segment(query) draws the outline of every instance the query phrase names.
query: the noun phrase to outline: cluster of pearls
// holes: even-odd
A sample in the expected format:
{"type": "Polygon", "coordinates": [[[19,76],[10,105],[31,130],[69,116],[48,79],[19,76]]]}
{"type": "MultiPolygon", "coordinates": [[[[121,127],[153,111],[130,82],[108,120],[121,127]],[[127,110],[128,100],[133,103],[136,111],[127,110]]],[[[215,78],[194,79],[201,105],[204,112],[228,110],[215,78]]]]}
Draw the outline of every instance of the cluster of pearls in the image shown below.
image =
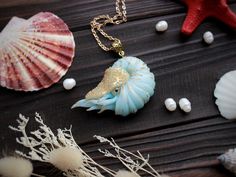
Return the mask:
{"type": "MultiPolygon", "coordinates": [[[[158,22],[157,22],[155,26],[156,31],[159,32],[163,32],[167,31],[168,27],[168,25],[167,21],[163,20],[162,20],[158,22]]],[[[203,41],[207,44],[209,45],[213,43],[214,41],[214,36],[212,32],[208,31],[206,31],[203,35],[203,41]]]]}
{"type": "MultiPolygon", "coordinates": [[[[186,98],[181,98],[179,101],[179,103],[180,109],[187,113],[191,112],[191,102],[186,98]]],[[[167,110],[171,111],[171,112],[176,110],[177,106],[177,105],[174,99],[172,98],[167,98],[165,101],[165,106],[167,109],[167,110]]]]}

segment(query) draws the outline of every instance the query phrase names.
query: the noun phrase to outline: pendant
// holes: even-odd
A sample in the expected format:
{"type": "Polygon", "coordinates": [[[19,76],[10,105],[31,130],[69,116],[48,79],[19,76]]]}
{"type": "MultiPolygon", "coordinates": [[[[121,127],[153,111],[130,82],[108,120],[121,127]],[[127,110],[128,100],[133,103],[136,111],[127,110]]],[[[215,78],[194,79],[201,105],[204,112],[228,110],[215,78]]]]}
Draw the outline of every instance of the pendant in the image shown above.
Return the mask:
{"type": "Polygon", "coordinates": [[[87,93],[85,98],[75,103],[71,108],[82,107],[88,108],[86,111],[99,110],[99,114],[100,113],[106,110],[110,110],[114,111],[116,115],[126,116],[132,113],[136,113],[140,109],[148,102],[150,98],[154,93],[155,83],[155,79],[154,75],[150,70],[148,66],[141,60],[135,57],[123,57],[115,62],[112,67],[108,68],[105,72],[104,76],[101,82],[94,89],[87,93]]]}

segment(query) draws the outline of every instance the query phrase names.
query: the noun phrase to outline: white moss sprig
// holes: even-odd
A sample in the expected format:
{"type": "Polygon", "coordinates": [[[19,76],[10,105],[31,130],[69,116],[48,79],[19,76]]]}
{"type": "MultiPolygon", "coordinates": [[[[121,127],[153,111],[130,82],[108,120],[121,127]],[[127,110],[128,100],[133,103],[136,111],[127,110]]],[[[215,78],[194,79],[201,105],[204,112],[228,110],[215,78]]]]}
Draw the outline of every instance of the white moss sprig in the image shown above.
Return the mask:
{"type": "Polygon", "coordinates": [[[135,154],[128,151],[118,146],[116,142],[111,137],[111,140],[108,139],[100,136],[95,135],[94,137],[100,141],[102,143],[106,143],[110,145],[113,148],[114,152],[114,153],[106,149],[105,150],[99,149],[98,150],[106,157],[117,159],[131,172],[137,176],[139,171],[142,171],[154,177],[163,177],[163,175],[160,175],[149,163],[149,154],[146,159],[138,150],[136,154],[135,154]]]}
{"type": "Polygon", "coordinates": [[[19,138],[16,138],[16,142],[31,150],[26,154],[20,151],[16,151],[16,153],[26,158],[33,160],[50,163],[59,169],[63,171],[65,176],[79,176],[100,177],[104,177],[98,169],[97,167],[102,169],[114,177],[115,172],[98,164],[78,146],[73,137],[71,130],[72,126],[70,129],[57,129],[57,135],[55,135],[49,127],[45,125],[42,119],[38,113],[35,113],[35,120],[39,125],[39,129],[35,131],[31,131],[29,136],[26,132],[26,127],[30,119],[20,114],[18,120],[17,118],[18,125],[17,127],[9,126],[10,129],[17,132],[21,132],[23,136],[19,138]]]}

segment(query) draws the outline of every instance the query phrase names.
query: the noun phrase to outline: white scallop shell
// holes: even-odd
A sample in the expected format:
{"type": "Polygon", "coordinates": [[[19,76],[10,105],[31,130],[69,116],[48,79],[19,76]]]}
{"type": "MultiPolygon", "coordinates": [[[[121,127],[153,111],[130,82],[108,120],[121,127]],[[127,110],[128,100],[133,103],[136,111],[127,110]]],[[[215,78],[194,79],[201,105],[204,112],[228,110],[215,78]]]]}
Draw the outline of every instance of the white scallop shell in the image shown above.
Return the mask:
{"type": "Polygon", "coordinates": [[[53,14],[48,12],[42,12],[34,16],[27,20],[16,17],[13,17],[0,34],[0,86],[20,91],[34,91],[46,88],[57,82],[67,71],[71,64],[74,56],[75,46],[73,35],[66,24],[60,18],[53,14]]]}
{"type": "Polygon", "coordinates": [[[226,118],[227,119],[236,119],[236,70],[229,72],[222,76],[216,85],[216,87],[214,93],[215,97],[217,98],[216,103],[222,116],[226,118]]]}
{"type": "Polygon", "coordinates": [[[218,157],[218,159],[222,164],[225,168],[232,172],[236,175],[236,149],[231,149],[229,150],[225,153],[218,157]]]}

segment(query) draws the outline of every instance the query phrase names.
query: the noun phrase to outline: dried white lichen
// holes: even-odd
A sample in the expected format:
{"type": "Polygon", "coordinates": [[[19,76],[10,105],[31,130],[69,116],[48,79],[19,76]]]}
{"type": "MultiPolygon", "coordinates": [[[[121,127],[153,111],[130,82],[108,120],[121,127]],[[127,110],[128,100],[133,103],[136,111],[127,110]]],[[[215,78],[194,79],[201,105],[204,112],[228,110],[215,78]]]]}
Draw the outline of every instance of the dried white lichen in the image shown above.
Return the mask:
{"type": "Polygon", "coordinates": [[[22,145],[29,149],[29,153],[24,153],[20,151],[16,151],[16,153],[26,158],[33,160],[50,163],[59,169],[64,172],[63,174],[68,177],[105,177],[101,172],[101,171],[107,175],[105,176],[120,177],[140,177],[139,172],[144,172],[149,175],[155,177],[168,177],[160,174],[149,164],[149,155],[146,159],[138,150],[136,154],[130,152],[118,146],[113,139],[109,140],[106,138],[99,136],[93,136],[96,138],[102,143],[107,143],[113,147],[115,153],[112,153],[108,150],[104,150],[98,149],[104,156],[117,159],[125,166],[127,170],[120,170],[116,172],[95,162],[95,161],[78,146],[73,137],[71,129],[72,127],[69,129],[57,129],[57,134],[55,135],[51,129],[46,125],[44,123],[42,119],[38,113],[35,113],[35,121],[39,124],[39,128],[35,131],[31,131],[29,135],[26,132],[26,127],[30,119],[20,114],[18,120],[17,118],[18,125],[17,127],[9,126],[10,129],[21,133],[22,137],[16,139],[17,143],[22,145]]]}

